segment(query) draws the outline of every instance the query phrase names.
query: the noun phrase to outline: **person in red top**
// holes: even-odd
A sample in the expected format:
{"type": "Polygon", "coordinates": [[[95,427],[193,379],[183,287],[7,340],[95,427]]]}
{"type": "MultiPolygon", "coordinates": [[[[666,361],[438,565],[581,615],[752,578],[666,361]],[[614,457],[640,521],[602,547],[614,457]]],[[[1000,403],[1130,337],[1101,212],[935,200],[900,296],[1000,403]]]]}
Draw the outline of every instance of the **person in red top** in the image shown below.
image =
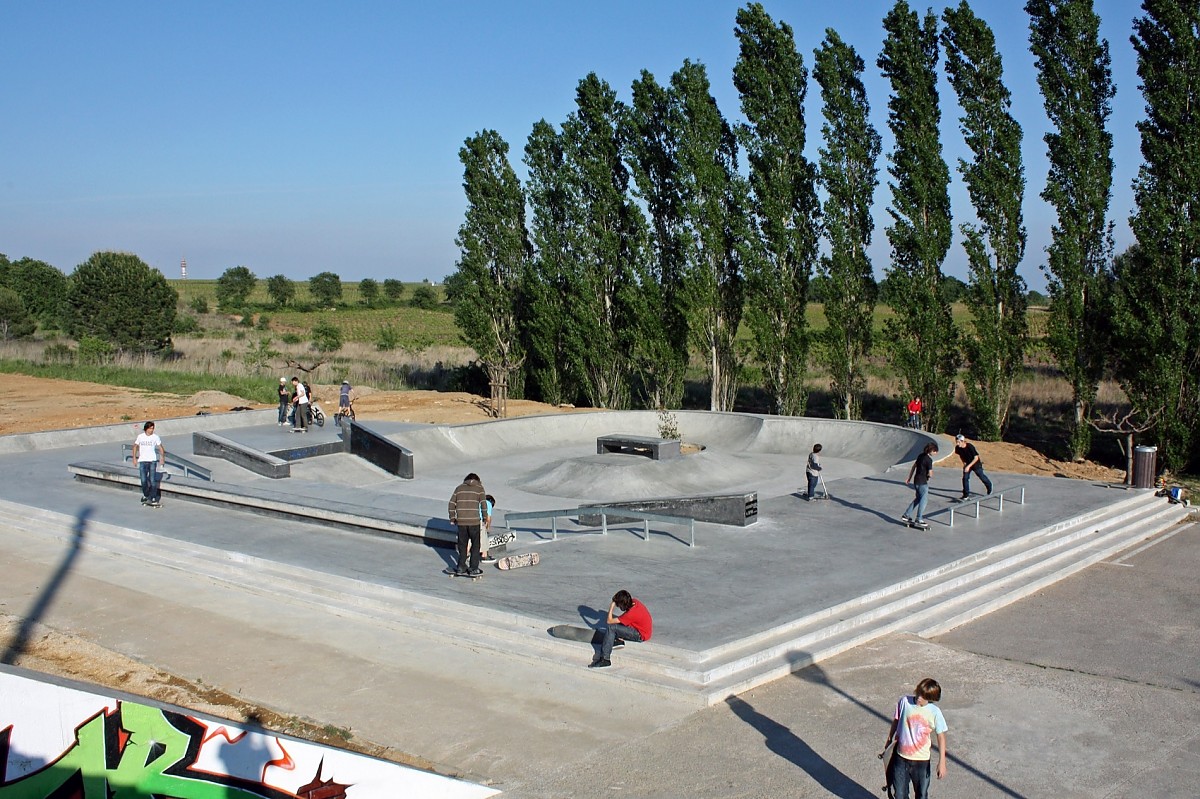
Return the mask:
{"type": "Polygon", "coordinates": [[[921,429],[921,422],[920,415],[923,409],[921,398],[917,395],[908,403],[907,408],[909,416],[908,425],[914,429],[921,429]]]}
{"type": "Polygon", "coordinates": [[[624,590],[620,590],[613,596],[607,616],[607,627],[601,648],[601,653],[589,666],[590,668],[607,667],[611,665],[610,659],[613,648],[623,646],[625,641],[646,642],[652,637],[652,617],[644,605],[624,590]],[[618,608],[621,612],[620,617],[613,614],[618,608]]]}

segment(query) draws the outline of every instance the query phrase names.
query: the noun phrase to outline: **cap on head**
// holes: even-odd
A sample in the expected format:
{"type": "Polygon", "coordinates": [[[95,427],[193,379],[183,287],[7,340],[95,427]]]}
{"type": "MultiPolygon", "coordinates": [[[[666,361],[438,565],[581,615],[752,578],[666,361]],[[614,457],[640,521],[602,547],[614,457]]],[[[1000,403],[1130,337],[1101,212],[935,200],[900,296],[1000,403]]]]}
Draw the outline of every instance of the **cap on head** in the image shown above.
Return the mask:
{"type": "Polygon", "coordinates": [[[282,377],[280,377],[279,380],[280,384],[282,384],[286,383],[286,378],[282,377]]]}
{"type": "Polygon", "coordinates": [[[349,381],[344,379],[342,382],[343,385],[349,385],[349,381]]]}
{"type": "Polygon", "coordinates": [[[959,433],[956,437],[956,441],[965,441],[965,436],[959,433]]]}

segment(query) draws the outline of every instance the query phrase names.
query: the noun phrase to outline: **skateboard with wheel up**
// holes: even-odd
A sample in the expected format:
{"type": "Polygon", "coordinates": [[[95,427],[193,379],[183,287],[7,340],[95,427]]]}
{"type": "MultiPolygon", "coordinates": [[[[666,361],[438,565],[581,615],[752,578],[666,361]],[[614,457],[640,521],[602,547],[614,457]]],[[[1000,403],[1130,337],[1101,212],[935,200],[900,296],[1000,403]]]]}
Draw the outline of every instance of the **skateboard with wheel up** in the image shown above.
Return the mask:
{"type": "Polygon", "coordinates": [[[496,565],[499,570],[508,570],[537,565],[540,561],[540,554],[537,552],[527,552],[498,558],[496,565]]]}

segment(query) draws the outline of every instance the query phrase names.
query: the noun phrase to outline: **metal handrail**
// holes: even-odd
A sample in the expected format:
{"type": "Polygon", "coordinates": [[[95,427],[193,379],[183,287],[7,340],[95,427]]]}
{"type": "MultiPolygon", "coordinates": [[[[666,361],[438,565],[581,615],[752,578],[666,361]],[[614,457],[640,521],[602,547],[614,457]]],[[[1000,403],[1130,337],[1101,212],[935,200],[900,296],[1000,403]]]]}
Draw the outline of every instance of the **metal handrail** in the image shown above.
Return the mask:
{"type": "Polygon", "coordinates": [[[1017,484],[994,492],[988,495],[981,496],[977,499],[963,501],[947,509],[949,513],[949,526],[954,527],[954,517],[956,508],[961,510],[972,503],[975,507],[975,514],[973,518],[979,519],[981,503],[994,498],[998,500],[997,512],[1003,512],[1004,496],[1007,492],[1019,491],[1018,504],[1025,504],[1025,484],[1017,484]]]}
{"type": "Polygon", "coordinates": [[[689,529],[689,547],[695,548],[694,518],[651,513],[624,508],[601,506],[590,506],[577,508],[509,513],[505,514],[505,528],[511,532],[510,521],[551,518],[552,540],[557,540],[557,517],[577,516],[583,514],[597,514],[601,516],[601,524],[602,534],[608,535],[608,516],[637,518],[643,521],[643,536],[645,541],[649,541],[649,521],[656,521],[670,523],[687,524],[689,529]]]}

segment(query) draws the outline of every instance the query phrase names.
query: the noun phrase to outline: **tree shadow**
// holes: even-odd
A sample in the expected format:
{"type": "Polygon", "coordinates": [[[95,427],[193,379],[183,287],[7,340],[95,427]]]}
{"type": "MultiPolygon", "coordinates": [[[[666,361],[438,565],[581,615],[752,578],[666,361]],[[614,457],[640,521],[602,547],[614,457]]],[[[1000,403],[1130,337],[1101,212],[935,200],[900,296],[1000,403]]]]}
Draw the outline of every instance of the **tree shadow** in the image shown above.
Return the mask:
{"type": "Polygon", "coordinates": [[[824,758],[786,726],[757,711],[750,703],[736,696],[732,696],[724,700],[736,716],[762,734],[768,749],[802,769],[818,784],[832,795],[846,799],[875,799],[875,794],[849,777],[824,758]]]}
{"type": "Polygon", "coordinates": [[[60,563],[35,600],[31,607],[24,615],[19,628],[0,658],[0,663],[13,665],[27,647],[32,630],[48,610],[55,596],[71,569],[82,548],[88,522],[93,512],[92,506],[84,506],[78,513],[73,529],[72,538],[60,563]]]}

